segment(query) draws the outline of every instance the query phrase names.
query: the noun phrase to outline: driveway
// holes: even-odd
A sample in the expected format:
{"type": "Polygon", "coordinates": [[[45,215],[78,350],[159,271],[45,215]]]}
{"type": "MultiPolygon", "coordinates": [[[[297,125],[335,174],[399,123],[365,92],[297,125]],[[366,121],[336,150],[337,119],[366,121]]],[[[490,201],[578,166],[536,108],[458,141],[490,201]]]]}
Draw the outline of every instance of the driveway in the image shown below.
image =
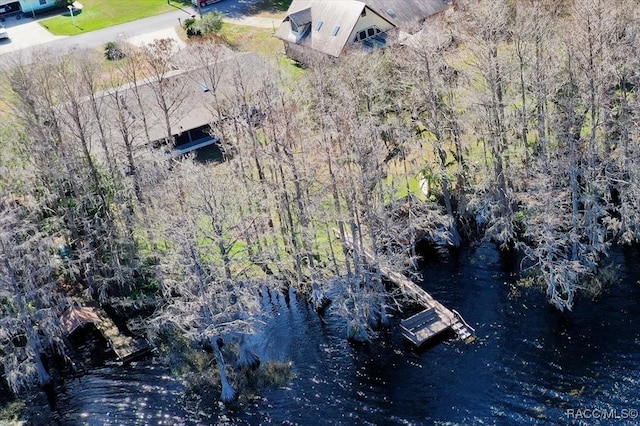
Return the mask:
{"type": "Polygon", "coordinates": [[[10,40],[0,40],[0,55],[4,53],[13,52],[30,47],[65,38],[68,36],[55,36],[38,24],[38,20],[34,20],[30,18],[24,18],[18,19],[14,16],[8,18],[2,23],[6,28],[10,37],[10,40]]]}

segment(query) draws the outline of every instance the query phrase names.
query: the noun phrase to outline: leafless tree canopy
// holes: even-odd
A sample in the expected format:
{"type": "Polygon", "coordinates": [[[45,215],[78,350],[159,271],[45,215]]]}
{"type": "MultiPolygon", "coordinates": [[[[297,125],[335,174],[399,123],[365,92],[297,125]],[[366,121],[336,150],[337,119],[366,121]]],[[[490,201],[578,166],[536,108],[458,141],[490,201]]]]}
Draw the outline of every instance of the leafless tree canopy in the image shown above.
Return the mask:
{"type": "MultiPolygon", "coordinates": [[[[415,242],[425,239],[442,247],[456,247],[471,239],[489,239],[505,250],[519,250],[527,257],[522,266],[545,291],[551,304],[561,310],[570,310],[581,291],[592,294],[602,259],[613,243],[636,244],[640,237],[640,186],[638,116],[639,4],[635,1],[574,0],[570,2],[457,0],[454,7],[396,45],[367,55],[355,51],[338,61],[318,61],[296,78],[266,60],[206,43],[177,54],[171,42],[164,39],[144,48],[125,47],[126,57],[107,69],[91,51],[11,67],[0,83],[2,105],[8,105],[0,130],[0,354],[6,376],[15,390],[48,378],[40,356],[62,349],[58,315],[74,301],[64,292],[64,283],[79,283],[98,301],[143,294],[158,308],[145,324],[152,337],[168,331],[215,349],[221,376],[227,377],[220,341],[239,341],[260,322],[259,292],[264,286],[280,289],[294,287],[320,309],[330,297],[353,339],[369,340],[398,295],[386,292],[379,270],[380,263],[407,272],[415,260],[415,242]],[[194,154],[179,158],[165,153],[184,134],[187,121],[208,128],[223,159],[201,163],[194,154]]],[[[235,395],[227,382],[226,400],[235,395]]]]}

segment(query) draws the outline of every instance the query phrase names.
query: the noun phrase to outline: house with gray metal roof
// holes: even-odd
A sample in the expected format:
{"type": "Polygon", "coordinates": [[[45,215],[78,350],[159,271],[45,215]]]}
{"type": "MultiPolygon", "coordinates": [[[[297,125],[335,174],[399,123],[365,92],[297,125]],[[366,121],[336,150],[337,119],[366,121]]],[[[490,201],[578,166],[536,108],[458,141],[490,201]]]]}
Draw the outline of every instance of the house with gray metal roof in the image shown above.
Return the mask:
{"type": "MultiPolygon", "coordinates": [[[[133,82],[95,94],[93,98],[99,112],[100,128],[87,96],[86,103],[78,104],[83,118],[83,130],[91,141],[103,137],[112,152],[124,150],[126,138],[136,156],[142,157],[161,148],[169,159],[192,152],[203,154],[214,160],[223,160],[225,153],[220,149],[231,148],[221,135],[216,133],[216,127],[222,126],[226,122],[257,114],[257,110],[251,102],[259,89],[264,89],[263,80],[265,73],[269,73],[269,65],[255,53],[237,53],[225,48],[207,64],[203,64],[199,58],[191,58],[188,49],[172,64],[172,69],[160,80],[150,77],[133,82]],[[162,103],[158,96],[160,84],[165,98],[162,103]],[[168,115],[163,105],[169,108],[168,115]]],[[[74,109],[72,103],[63,103],[58,108],[62,131],[68,138],[74,138],[79,133],[73,115],[74,109]]],[[[99,144],[94,144],[97,156],[101,154],[99,144]]]]}
{"type": "Polygon", "coordinates": [[[423,21],[427,18],[448,8],[448,3],[443,0],[293,0],[284,19],[275,35],[284,41],[287,55],[303,63],[309,62],[310,57],[319,54],[331,57],[338,57],[347,49],[355,45],[368,49],[386,46],[389,31],[407,28],[423,21]]]}

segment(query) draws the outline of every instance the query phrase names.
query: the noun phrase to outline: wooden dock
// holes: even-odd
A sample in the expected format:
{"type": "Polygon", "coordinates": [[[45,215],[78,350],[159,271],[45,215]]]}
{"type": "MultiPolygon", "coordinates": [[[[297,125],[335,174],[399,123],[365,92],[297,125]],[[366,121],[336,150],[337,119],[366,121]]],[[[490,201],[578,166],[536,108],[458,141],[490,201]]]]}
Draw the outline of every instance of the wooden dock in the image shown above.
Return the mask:
{"type": "Polygon", "coordinates": [[[118,360],[123,363],[129,362],[154,350],[147,340],[141,337],[134,337],[123,334],[106,312],[99,306],[93,303],[88,306],[71,307],[64,312],[60,319],[63,329],[68,336],[82,326],[89,323],[94,325],[98,331],[102,334],[109,344],[115,355],[118,360]]]}
{"type": "MultiPolygon", "coordinates": [[[[399,287],[402,293],[424,307],[424,310],[402,321],[400,325],[403,336],[418,347],[430,339],[449,329],[453,331],[459,339],[469,342],[473,341],[475,331],[462,317],[457,311],[448,309],[422,288],[408,278],[403,274],[393,270],[390,266],[378,262],[378,267],[383,278],[399,287]]],[[[360,252],[366,260],[369,265],[376,265],[375,258],[367,249],[361,249],[360,252]]],[[[348,238],[343,243],[348,249],[353,250],[353,242],[348,238]]]]}

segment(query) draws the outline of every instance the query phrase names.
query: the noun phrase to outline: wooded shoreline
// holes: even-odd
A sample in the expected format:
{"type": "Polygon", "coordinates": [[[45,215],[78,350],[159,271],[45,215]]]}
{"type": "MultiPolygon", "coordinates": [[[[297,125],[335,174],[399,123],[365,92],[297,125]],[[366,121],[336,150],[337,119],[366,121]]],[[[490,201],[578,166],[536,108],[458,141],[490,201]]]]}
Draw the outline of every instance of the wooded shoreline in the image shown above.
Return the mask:
{"type": "MultiPolygon", "coordinates": [[[[487,238],[503,249],[524,253],[523,284],[541,287],[554,307],[568,312],[581,294],[585,304],[612,280],[599,267],[613,244],[637,244],[640,237],[640,139],[638,120],[640,6],[634,1],[575,0],[571,2],[479,1],[457,1],[454,8],[431,21],[411,41],[368,54],[353,53],[343,59],[314,64],[297,76],[267,59],[238,54],[212,41],[196,43],[177,55],[171,40],[160,40],[144,48],[122,46],[123,58],[106,62],[99,53],[78,51],[67,57],[48,58],[44,51],[38,64],[15,64],[0,84],[3,111],[0,129],[0,354],[6,379],[15,393],[50,381],[41,357],[66,353],[60,315],[75,302],[66,291],[69,283],[80,283],[92,299],[106,303],[113,297],[152,301],[155,311],[140,321],[150,341],[172,338],[210,349],[222,378],[228,370],[223,357],[254,363],[244,339],[260,323],[260,290],[294,288],[320,308],[329,289],[340,288],[333,306],[360,340],[370,340],[374,329],[384,323],[393,295],[386,291],[377,261],[410,272],[415,244],[422,240],[446,249],[487,238]],[[168,160],[165,151],[198,119],[208,124],[223,161],[168,160]],[[349,251],[339,243],[348,237],[354,244],[349,251]],[[419,189],[425,181],[430,189],[428,195],[419,189]],[[366,249],[375,265],[362,259],[366,249]]],[[[238,394],[223,380],[223,400],[233,400],[238,394]]]]}

